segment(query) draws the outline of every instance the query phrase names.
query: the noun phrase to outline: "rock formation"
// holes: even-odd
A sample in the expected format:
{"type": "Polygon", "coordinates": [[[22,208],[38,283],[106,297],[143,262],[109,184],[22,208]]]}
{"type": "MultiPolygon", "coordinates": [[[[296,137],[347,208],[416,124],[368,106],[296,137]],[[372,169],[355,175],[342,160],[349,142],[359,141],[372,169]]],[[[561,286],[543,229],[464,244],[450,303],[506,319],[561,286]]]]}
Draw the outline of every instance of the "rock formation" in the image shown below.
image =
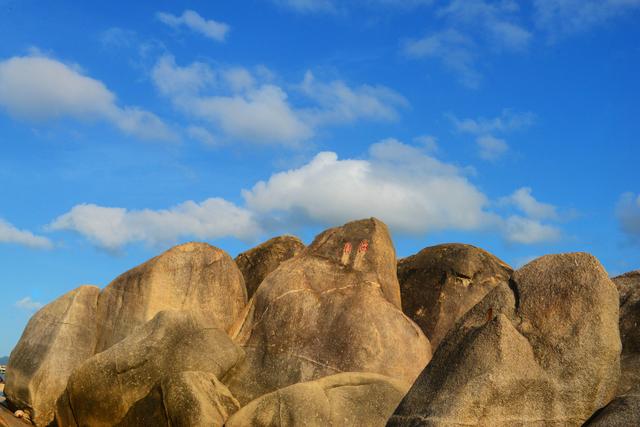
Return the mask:
{"type": "Polygon", "coordinates": [[[259,396],[295,383],[308,381],[343,372],[357,371],[378,373],[411,383],[431,358],[430,344],[418,326],[401,312],[399,287],[396,275],[395,251],[385,225],[374,218],[350,223],[323,232],[299,255],[283,264],[265,279],[248,305],[244,318],[235,329],[234,340],[246,350],[247,360],[231,372],[228,387],[243,405],[259,396]]]}
{"type": "Polygon", "coordinates": [[[576,253],[542,257],[526,265],[514,273],[511,283],[498,285],[460,320],[439,346],[431,362],[416,381],[389,422],[389,426],[440,425],[480,425],[503,426],[526,423],[554,426],[579,426],[614,397],[618,383],[620,344],[618,329],[618,297],[616,289],[597,260],[588,254],[576,253]]]}
{"type": "Polygon", "coordinates": [[[295,384],[262,396],[246,405],[226,422],[226,427],[269,426],[292,427],[298,426],[317,427],[365,426],[369,427],[384,426],[388,419],[408,388],[407,384],[378,374],[353,372],[333,375],[313,381],[295,384]]]}
{"type": "Polygon", "coordinates": [[[446,334],[453,326],[457,320],[476,304],[499,283],[508,281],[513,270],[507,264],[485,251],[474,246],[461,244],[444,244],[425,248],[416,254],[398,261],[398,277],[402,299],[403,311],[420,326],[429,340],[434,351],[446,334]]]}
{"type": "Polygon", "coordinates": [[[177,246],[121,275],[112,282],[101,292],[98,303],[98,329],[99,333],[96,354],[107,349],[130,334],[135,328],[144,324],[162,310],[187,310],[214,319],[221,329],[228,329],[234,322],[246,304],[247,300],[243,277],[232,258],[224,251],[204,243],[189,243],[177,246]]]}
{"type": "Polygon", "coordinates": [[[75,370],[68,381],[65,397],[59,400],[57,410],[58,418],[65,425],[93,426],[130,425],[151,425],[166,411],[162,408],[147,404],[154,399],[144,400],[165,375],[170,374],[174,376],[186,371],[198,371],[212,374],[219,379],[242,358],[242,350],[237,347],[223,330],[217,329],[215,320],[201,317],[193,312],[161,311],[150,321],[123,340],[108,349],[88,359],[75,370]],[[141,420],[140,414],[146,414],[141,420]],[[68,420],[71,415],[75,420],[68,420]]]}
{"type": "Polygon", "coordinates": [[[253,295],[266,276],[277,268],[283,262],[291,258],[301,252],[305,246],[297,237],[291,236],[280,236],[271,239],[253,248],[238,255],[235,260],[244,277],[245,284],[249,299],[253,295]]]}
{"type": "Polygon", "coordinates": [[[635,385],[640,383],[640,270],[626,273],[612,279],[618,288],[620,299],[620,320],[619,325],[622,344],[621,367],[621,379],[618,394],[622,394],[626,393],[635,385]]]}
{"type": "Polygon", "coordinates": [[[55,300],[41,309],[31,318],[18,343],[12,352],[7,369],[5,394],[13,406],[28,413],[31,419],[38,425],[46,426],[54,420],[55,403],[66,387],[68,377],[77,366],[92,355],[96,342],[96,307],[99,290],[96,286],[81,286],[55,300]]]}

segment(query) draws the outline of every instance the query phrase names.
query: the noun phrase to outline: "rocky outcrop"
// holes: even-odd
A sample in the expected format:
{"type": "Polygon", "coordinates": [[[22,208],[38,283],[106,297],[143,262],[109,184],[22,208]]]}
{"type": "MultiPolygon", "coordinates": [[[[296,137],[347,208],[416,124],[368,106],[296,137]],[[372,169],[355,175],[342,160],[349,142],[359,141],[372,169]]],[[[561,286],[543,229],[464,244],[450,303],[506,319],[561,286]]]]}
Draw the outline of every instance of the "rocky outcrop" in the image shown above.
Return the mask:
{"type": "Polygon", "coordinates": [[[58,402],[57,413],[60,424],[85,426],[138,425],[151,425],[165,412],[163,407],[154,406],[153,388],[169,373],[174,376],[185,371],[198,371],[208,373],[220,378],[242,358],[242,350],[235,345],[224,331],[216,328],[217,322],[199,316],[192,312],[162,311],[151,320],[124,339],[107,350],[88,359],[75,370],[69,379],[65,395],[58,402]]]}
{"type": "Polygon", "coordinates": [[[640,383],[640,269],[623,274],[612,279],[619,291],[620,311],[620,318],[619,325],[622,344],[621,369],[621,379],[618,394],[624,394],[630,391],[633,386],[640,383]]]}
{"type": "Polygon", "coordinates": [[[416,254],[398,261],[398,277],[402,299],[403,311],[420,326],[429,340],[434,351],[447,333],[461,317],[499,283],[508,281],[513,270],[507,264],[485,251],[474,246],[461,244],[444,244],[425,248],[416,254]]]}
{"type": "Polygon", "coordinates": [[[291,236],[280,236],[271,239],[253,248],[238,255],[235,260],[244,278],[245,284],[249,299],[253,295],[266,276],[277,268],[283,262],[295,256],[303,250],[306,246],[297,237],[291,236]]]}
{"type": "Polygon", "coordinates": [[[615,287],[598,261],[586,253],[543,256],[515,272],[509,285],[499,284],[461,319],[440,344],[431,362],[416,381],[395,412],[388,425],[392,426],[439,425],[477,425],[508,426],[514,424],[556,426],[579,426],[613,398],[618,384],[620,344],[618,329],[618,295],[615,287]]]}
{"type": "Polygon", "coordinates": [[[229,374],[228,387],[241,403],[245,404],[259,396],[295,383],[308,381],[343,372],[373,372],[411,383],[430,359],[431,353],[429,343],[419,327],[401,312],[399,287],[396,275],[395,251],[385,225],[378,220],[370,219],[354,222],[322,232],[302,253],[283,264],[265,279],[249,303],[243,319],[234,330],[234,340],[246,350],[246,361],[229,374]]]}
{"type": "Polygon", "coordinates": [[[98,303],[98,341],[95,353],[104,351],[130,334],[137,327],[146,323],[162,310],[186,310],[215,320],[219,328],[226,330],[233,324],[246,304],[247,300],[243,277],[232,258],[224,251],[204,243],[188,243],[175,247],[121,275],[108,285],[100,295],[98,303]]]}
{"type": "Polygon", "coordinates": [[[407,384],[378,374],[349,372],[330,376],[314,381],[295,384],[260,397],[245,406],[227,421],[226,427],[263,426],[296,427],[294,426],[323,427],[364,426],[370,427],[383,426],[408,388],[407,384]]]}
{"type": "Polygon", "coordinates": [[[41,309],[31,318],[18,343],[12,352],[7,369],[5,394],[13,406],[28,413],[33,422],[39,426],[47,426],[54,419],[55,403],[64,390],[68,379],[74,368],[92,355],[96,342],[96,307],[99,290],[96,286],[81,286],[55,300],[41,309]]]}
{"type": "Polygon", "coordinates": [[[615,399],[605,407],[594,414],[591,419],[585,423],[584,427],[623,427],[636,426],[640,425],[640,386],[636,385],[633,389],[615,399]]]}

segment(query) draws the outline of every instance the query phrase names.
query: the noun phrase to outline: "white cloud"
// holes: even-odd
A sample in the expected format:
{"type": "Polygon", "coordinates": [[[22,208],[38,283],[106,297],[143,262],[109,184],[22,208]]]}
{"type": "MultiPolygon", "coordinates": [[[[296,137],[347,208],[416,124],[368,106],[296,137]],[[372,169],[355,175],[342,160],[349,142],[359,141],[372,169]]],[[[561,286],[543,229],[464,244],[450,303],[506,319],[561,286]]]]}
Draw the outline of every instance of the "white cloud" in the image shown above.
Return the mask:
{"type": "Polygon", "coordinates": [[[504,109],[499,116],[492,118],[479,117],[475,119],[469,118],[463,119],[459,119],[454,115],[448,115],[454,126],[458,132],[467,133],[475,135],[483,135],[498,132],[502,133],[529,128],[535,121],[535,115],[530,112],[519,112],[508,109],[504,109]]]}
{"type": "Polygon", "coordinates": [[[577,33],[586,31],[611,19],[637,10],[640,6],[640,0],[534,0],[535,19],[537,26],[548,32],[553,39],[561,35],[577,33]]]}
{"type": "Polygon", "coordinates": [[[640,243],[640,194],[637,195],[630,192],[628,192],[621,195],[616,206],[616,216],[622,231],[633,241],[640,243]]]}
{"type": "Polygon", "coordinates": [[[90,204],[76,205],[68,212],[55,219],[48,227],[51,231],[68,230],[78,232],[100,247],[110,250],[116,250],[129,243],[136,242],[144,242],[150,244],[173,242],[182,237],[192,237],[200,239],[212,239],[231,236],[242,238],[253,238],[261,231],[251,212],[220,198],[211,198],[199,203],[188,201],[168,209],[160,210],[128,210],[124,208],[106,207],[90,204]]]}
{"type": "Polygon", "coordinates": [[[534,244],[558,240],[561,235],[561,231],[554,225],[544,224],[537,220],[515,215],[507,218],[503,221],[504,233],[506,240],[513,243],[526,244],[534,244]]]}
{"type": "Polygon", "coordinates": [[[300,87],[303,94],[317,103],[317,107],[307,111],[306,114],[308,121],[315,125],[339,123],[343,122],[347,123],[362,119],[395,120],[398,116],[397,108],[408,106],[407,100],[396,92],[386,87],[362,85],[354,88],[350,87],[343,81],[335,80],[327,83],[318,81],[308,70],[300,87]]]}
{"type": "Polygon", "coordinates": [[[308,139],[313,133],[312,129],[300,119],[289,104],[287,95],[280,87],[273,85],[264,85],[258,88],[250,90],[244,93],[227,96],[208,96],[185,98],[178,100],[184,110],[194,115],[212,122],[218,126],[227,134],[233,137],[249,141],[295,145],[300,141],[308,139]]]}
{"type": "Polygon", "coordinates": [[[536,219],[558,219],[559,217],[556,207],[550,204],[540,202],[532,196],[532,189],[528,187],[523,187],[518,189],[508,197],[505,197],[500,200],[501,205],[509,205],[514,206],[531,218],[536,219]]]}
{"type": "Polygon", "coordinates": [[[434,136],[430,135],[421,135],[414,138],[414,142],[420,144],[423,149],[428,153],[436,153],[439,149],[438,143],[438,139],[434,136]]]}
{"type": "Polygon", "coordinates": [[[172,140],[176,137],[162,120],[152,113],[136,107],[119,107],[116,103],[116,97],[102,82],[86,76],[78,69],[50,58],[39,56],[11,57],[0,62],[0,105],[11,115],[18,118],[35,121],[43,121],[69,117],[82,120],[104,120],[111,123],[125,133],[145,139],[172,140]]]}
{"type": "Polygon", "coordinates": [[[255,74],[243,67],[221,67],[215,70],[206,64],[196,62],[185,67],[177,66],[173,57],[166,55],[159,59],[152,71],[152,78],[161,93],[169,98],[177,108],[189,116],[212,123],[221,133],[244,141],[295,146],[314,135],[318,127],[322,126],[351,123],[357,120],[394,120],[398,115],[398,109],[408,104],[401,95],[386,87],[365,85],[351,86],[340,80],[325,82],[316,80],[310,72],[306,73],[302,83],[290,85],[300,105],[293,105],[289,94],[280,86],[272,83],[273,76],[263,67],[257,67],[255,74]]]}
{"type": "Polygon", "coordinates": [[[281,7],[287,8],[299,13],[335,13],[343,10],[348,6],[380,6],[407,9],[423,5],[429,5],[433,3],[433,0],[351,0],[347,1],[329,0],[271,0],[272,2],[281,7]]]}
{"type": "Polygon", "coordinates": [[[407,232],[425,232],[446,229],[457,229],[468,230],[482,228],[491,221],[491,215],[484,209],[488,199],[462,175],[462,171],[453,165],[443,163],[413,147],[389,139],[371,146],[367,160],[340,159],[332,152],[321,153],[308,163],[300,168],[274,174],[268,180],[257,183],[251,190],[242,192],[249,208],[261,214],[278,213],[301,216],[306,220],[322,224],[337,224],[356,218],[375,216],[386,222],[395,230],[407,232]]]}
{"type": "Polygon", "coordinates": [[[0,243],[11,243],[39,249],[48,249],[53,247],[52,243],[48,238],[35,235],[31,232],[26,230],[21,230],[1,218],[0,219],[0,243]]]}
{"type": "Polygon", "coordinates": [[[332,0],[271,0],[276,4],[282,7],[285,7],[300,13],[327,12],[332,12],[336,11],[336,6],[332,0]]]}
{"type": "Polygon", "coordinates": [[[163,95],[168,95],[188,93],[195,93],[209,85],[215,83],[215,75],[208,65],[200,62],[195,62],[185,67],[177,67],[173,56],[169,55],[163,55],[156,63],[152,70],[151,75],[153,81],[156,86],[163,95]]]}
{"type": "Polygon", "coordinates": [[[495,160],[502,156],[508,149],[508,146],[505,140],[494,137],[490,135],[487,135],[476,138],[476,143],[478,147],[480,157],[486,160],[495,160]]]}
{"type": "Polygon", "coordinates": [[[43,307],[44,305],[43,303],[36,301],[35,301],[30,297],[26,297],[17,301],[15,304],[16,307],[29,311],[36,311],[43,307]]]}
{"type": "Polygon", "coordinates": [[[223,42],[225,39],[230,29],[229,25],[217,21],[205,19],[196,12],[192,10],[185,10],[180,17],[172,14],[164,12],[158,12],[156,15],[157,19],[163,23],[173,28],[177,28],[184,26],[197,33],[216,41],[223,42]]]}

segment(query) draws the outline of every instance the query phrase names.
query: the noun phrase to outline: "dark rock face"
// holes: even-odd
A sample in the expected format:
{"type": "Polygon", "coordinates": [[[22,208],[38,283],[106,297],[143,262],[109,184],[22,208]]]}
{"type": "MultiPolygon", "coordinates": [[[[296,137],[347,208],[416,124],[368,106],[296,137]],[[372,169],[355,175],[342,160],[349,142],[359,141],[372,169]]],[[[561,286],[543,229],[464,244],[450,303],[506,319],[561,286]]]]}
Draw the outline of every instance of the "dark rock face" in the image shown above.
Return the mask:
{"type": "Polygon", "coordinates": [[[81,286],[55,300],[38,311],[30,320],[17,345],[11,354],[7,370],[6,385],[4,392],[14,406],[28,413],[36,425],[47,425],[54,420],[55,402],[64,391],[68,378],[76,367],[92,355],[96,342],[96,307],[99,291],[96,286],[81,286]]]}
{"type": "Polygon", "coordinates": [[[98,303],[98,341],[95,353],[104,351],[130,334],[136,328],[146,323],[162,310],[188,310],[216,321],[219,328],[226,330],[235,322],[247,301],[246,291],[243,278],[234,261],[226,252],[204,243],[188,243],[175,247],[119,276],[101,292],[98,303]]]}
{"type": "Polygon", "coordinates": [[[233,343],[224,331],[216,328],[217,322],[211,319],[201,317],[191,312],[161,311],[153,319],[107,350],[88,359],[75,370],[69,379],[64,397],[57,402],[57,419],[66,421],[61,424],[85,426],[138,425],[150,425],[165,411],[152,404],[157,401],[151,391],[168,372],[173,376],[185,371],[199,371],[212,374],[220,378],[242,358],[242,350],[233,343]],[[73,421],[68,420],[72,415],[73,421]]]}
{"type": "Polygon", "coordinates": [[[623,394],[628,392],[632,387],[640,382],[640,269],[623,274],[612,279],[618,289],[620,297],[620,320],[619,325],[622,344],[621,368],[622,372],[618,394],[623,394]]]}
{"type": "Polygon", "coordinates": [[[517,424],[579,426],[614,397],[619,377],[619,356],[621,347],[617,324],[618,314],[617,291],[599,262],[587,253],[544,256],[515,271],[510,285],[500,283],[479,303],[466,313],[441,343],[432,360],[400,404],[388,425],[393,426],[480,425],[505,426],[517,424]]]}
{"type": "Polygon", "coordinates": [[[511,267],[487,252],[474,246],[461,244],[443,244],[423,249],[414,255],[398,261],[398,277],[402,299],[403,311],[418,324],[429,339],[434,351],[447,333],[454,325],[457,320],[476,304],[499,283],[508,281],[512,272],[511,267]]]}
{"type": "Polygon", "coordinates": [[[306,247],[297,237],[291,236],[280,236],[271,239],[263,243],[256,247],[242,253],[236,257],[235,261],[244,277],[245,284],[249,299],[253,295],[266,276],[273,271],[282,263],[300,253],[306,247]]]}
{"type": "Polygon", "coordinates": [[[314,381],[295,384],[262,396],[248,404],[230,418],[226,423],[226,427],[265,426],[306,426],[310,427],[343,426],[360,426],[375,427],[384,425],[408,388],[406,384],[378,374],[350,372],[329,376],[314,381]]]}
{"type": "Polygon", "coordinates": [[[623,427],[636,426],[640,425],[640,386],[636,386],[631,390],[615,399],[605,407],[594,414],[584,425],[586,427],[623,427]]]}
{"type": "Polygon", "coordinates": [[[246,361],[231,372],[227,386],[243,405],[259,396],[295,383],[309,381],[333,374],[356,371],[377,373],[411,383],[429,360],[431,355],[429,343],[419,327],[401,312],[399,287],[396,276],[395,252],[385,225],[374,219],[353,222],[324,232],[302,253],[283,264],[266,278],[249,303],[244,319],[237,325],[233,339],[247,352],[246,361]]]}

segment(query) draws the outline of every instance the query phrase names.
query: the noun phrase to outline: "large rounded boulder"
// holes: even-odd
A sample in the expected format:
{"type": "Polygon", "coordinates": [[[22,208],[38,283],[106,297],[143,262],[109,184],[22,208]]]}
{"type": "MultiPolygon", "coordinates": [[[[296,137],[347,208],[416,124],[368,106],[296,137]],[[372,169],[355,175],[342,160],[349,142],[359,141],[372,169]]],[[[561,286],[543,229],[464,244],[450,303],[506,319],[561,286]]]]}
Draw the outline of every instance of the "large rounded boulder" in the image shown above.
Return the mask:
{"type": "Polygon", "coordinates": [[[234,340],[246,350],[246,360],[230,373],[227,385],[242,404],[266,393],[300,382],[308,381],[343,372],[373,372],[411,383],[429,361],[431,354],[429,342],[418,326],[400,311],[400,295],[396,272],[395,252],[386,226],[375,218],[353,222],[323,232],[299,255],[283,263],[263,281],[248,305],[243,318],[233,330],[234,340]]]}
{"type": "Polygon", "coordinates": [[[398,276],[404,312],[420,326],[428,338],[434,350],[459,318],[475,305],[499,283],[508,281],[512,272],[512,268],[496,257],[479,248],[464,244],[442,244],[423,249],[418,253],[398,261],[398,276]]]}
{"type": "Polygon", "coordinates": [[[266,276],[277,268],[283,262],[293,257],[302,251],[305,246],[297,237],[285,235],[273,238],[253,248],[238,255],[235,260],[244,277],[246,287],[249,299],[253,295],[266,276]]]}
{"type": "Polygon", "coordinates": [[[243,277],[232,258],[224,251],[204,243],[187,243],[175,247],[119,276],[101,292],[98,303],[98,341],[96,352],[104,351],[127,336],[137,327],[146,323],[162,310],[187,310],[214,320],[219,328],[226,330],[234,323],[246,304],[247,298],[243,277]]]}
{"type": "Polygon", "coordinates": [[[224,426],[228,427],[263,426],[294,427],[298,426],[317,427],[331,427],[354,426],[381,427],[385,425],[387,420],[409,387],[408,384],[378,374],[349,372],[333,375],[313,381],[295,384],[257,398],[230,417],[224,426]]]}
{"type": "Polygon", "coordinates": [[[5,394],[13,406],[28,413],[32,421],[39,426],[47,426],[53,421],[56,401],[64,391],[68,378],[74,369],[93,354],[96,343],[96,307],[99,291],[96,286],[81,286],[46,305],[31,318],[18,343],[11,354],[7,369],[5,394]]]}
{"type": "Polygon", "coordinates": [[[162,407],[150,405],[147,397],[167,374],[175,376],[184,371],[197,371],[211,374],[220,379],[244,356],[242,350],[235,345],[224,331],[216,327],[216,322],[190,312],[172,311],[161,311],[152,319],[120,342],[88,359],[75,369],[68,382],[65,394],[58,400],[56,416],[60,425],[96,426],[152,425],[164,411],[162,407]]]}
{"type": "Polygon", "coordinates": [[[499,284],[479,303],[465,314],[439,345],[431,362],[413,385],[389,422],[390,426],[487,425],[496,426],[525,425],[580,426],[597,410],[613,399],[618,383],[621,344],[618,329],[618,293],[602,266],[593,256],[582,253],[543,256],[515,272],[509,284],[499,284]]]}

